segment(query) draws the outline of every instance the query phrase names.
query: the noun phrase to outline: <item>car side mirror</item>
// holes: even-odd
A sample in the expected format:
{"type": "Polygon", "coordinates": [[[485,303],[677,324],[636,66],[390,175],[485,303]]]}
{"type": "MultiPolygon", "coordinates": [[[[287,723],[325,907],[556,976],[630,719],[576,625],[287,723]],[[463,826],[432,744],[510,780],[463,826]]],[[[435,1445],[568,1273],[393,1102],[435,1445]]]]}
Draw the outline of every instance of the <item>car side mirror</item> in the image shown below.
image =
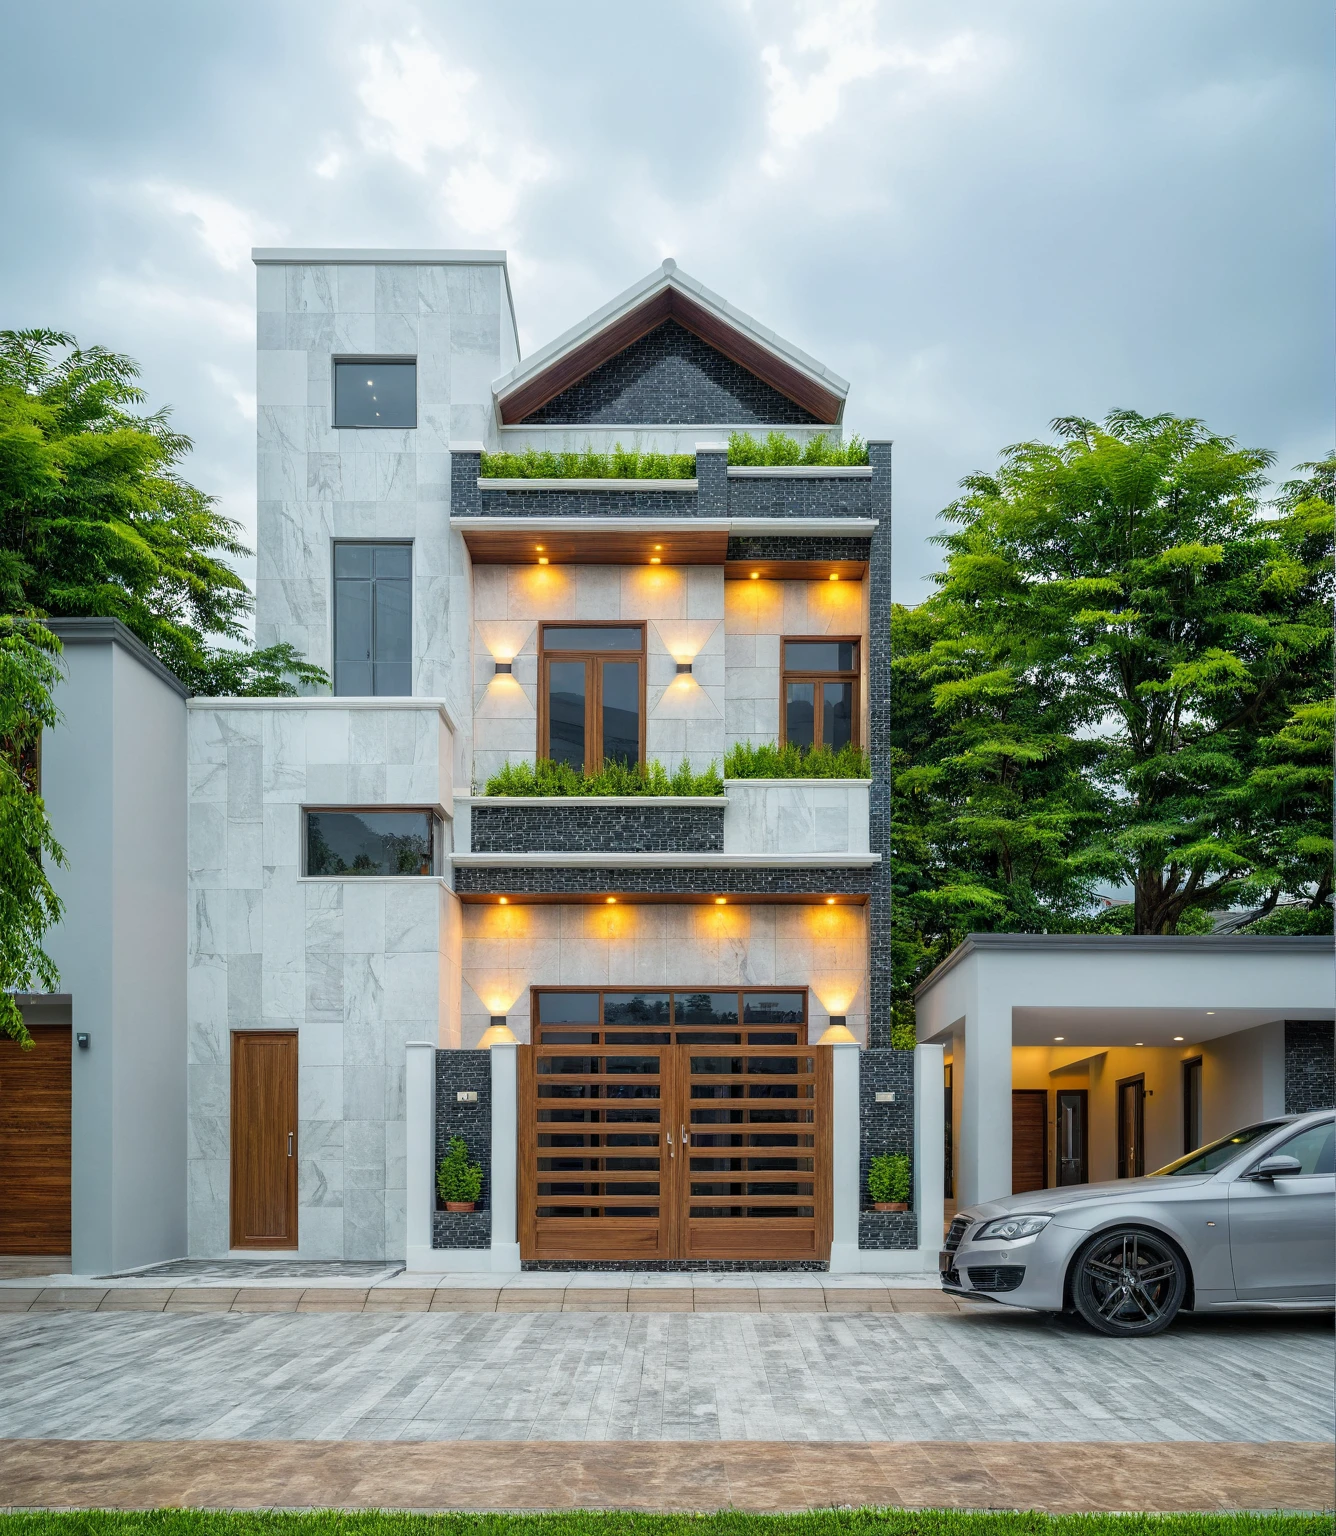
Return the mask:
{"type": "Polygon", "coordinates": [[[1278,1177],[1284,1178],[1297,1176],[1302,1173],[1302,1164],[1296,1159],[1289,1156],[1279,1155],[1262,1159],[1252,1172],[1252,1177],[1257,1180],[1270,1181],[1278,1177]]]}

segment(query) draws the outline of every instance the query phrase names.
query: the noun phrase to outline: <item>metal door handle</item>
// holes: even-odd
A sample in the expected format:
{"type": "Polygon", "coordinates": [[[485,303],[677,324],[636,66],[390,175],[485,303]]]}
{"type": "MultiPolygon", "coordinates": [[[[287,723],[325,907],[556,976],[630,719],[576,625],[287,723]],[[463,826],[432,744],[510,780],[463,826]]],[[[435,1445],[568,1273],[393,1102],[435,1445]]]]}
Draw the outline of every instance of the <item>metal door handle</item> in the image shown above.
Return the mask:
{"type": "Polygon", "coordinates": [[[290,1131],[288,1134],[288,1140],[287,1155],[290,1159],[293,1155],[294,1133],[290,1131]]]}
{"type": "Polygon", "coordinates": [[[689,1135],[685,1123],[680,1126],[681,1142],[684,1149],[689,1146],[689,1135]]]}
{"type": "Polygon", "coordinates": [[[671,1130],[668,1130],[666,1134],[667,1145],[669,1150],[670,1159],[676,1156],[675,1155],[671,1130]]]}

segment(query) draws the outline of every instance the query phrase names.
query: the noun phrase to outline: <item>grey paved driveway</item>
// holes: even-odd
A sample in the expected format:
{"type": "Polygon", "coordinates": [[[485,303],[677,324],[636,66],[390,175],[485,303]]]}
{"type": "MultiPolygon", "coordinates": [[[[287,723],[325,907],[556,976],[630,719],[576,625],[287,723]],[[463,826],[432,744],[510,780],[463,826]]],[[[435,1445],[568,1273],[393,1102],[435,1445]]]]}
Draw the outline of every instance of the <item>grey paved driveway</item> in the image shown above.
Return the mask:
{"type": "Polygon", "coordinates": [[[0,1317],[0,1438],[118,1439],[637,1440],[1326,1441],[1333,1418],[1333,1344],[1330,1318],[1188,1319],[1157,1339],[1129,1343],[1100,1339],[1073,1324],[1032,1314],[993,1312],[960,1316],[562,1313],[294,1314],[28,1314],[0,1317]]]}

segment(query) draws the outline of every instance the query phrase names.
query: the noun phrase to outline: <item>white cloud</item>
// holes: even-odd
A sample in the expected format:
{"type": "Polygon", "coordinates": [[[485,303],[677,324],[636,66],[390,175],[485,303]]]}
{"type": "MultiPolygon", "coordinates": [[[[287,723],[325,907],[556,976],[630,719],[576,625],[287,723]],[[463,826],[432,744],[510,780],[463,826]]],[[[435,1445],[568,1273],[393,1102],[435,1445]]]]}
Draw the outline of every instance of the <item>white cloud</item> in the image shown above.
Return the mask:
{"type": "Polygon", "coordinates": [[[761,49],[768,99],[767,121],[771,144],[761,163],[772,175],[779,170],[780,153],[829,127],[839,118],[846,88],[889,71],[920,79],[950,75],[975,59],[977,45],[971,32],[957,33],[927,51],[904,45],[888,45],[879,40],[879,22],[889,13],[870,0],[839,0],[834,4],[810,0],[802,6],[802,18],[785,46],[771,42],[761,49]]]}
{"type": "Polygon", "coordinates": [[[266,219],[215,194],[201,189],[155,181],[141,183],[140,190],[149,200],[170,212],[191,219],[197,236],[217,265],[228,271],[239,271],[249,265],[251,247],[271,243],[277,236],[276,227],[266,219]]]}
{"type": "Polygon", "coordinates": [[[206,368],[208,375],[221,392],[229,398],[244,421],[253,424],[257,421],[257,398],[254,389],[248,388],[230,371],[211,363],[206,368]]]}
{"type": "Polygon", "coordinates": [[[134,311],[142,323],[151,326],[156,322],[179,329],[179,322],[215,332],[225,337],[253,343],[255,324],[253,302],[231,303],[191,290],[176,289],[159,281],[138,280],[108,274],[97,281],[97,294],[111,312],[134,311]]]}
{"type": "Polygon", "coordinates": [[[466,69],[451,70],[430,46],[413,37],[410,41],[370,45],[361,51],[368,70],[357,91],[369,118],[364,137],[371,148],[384,149],[416,173],[425,173],[429,154],[458,149],[470,139],[470,118],[465,101],[477,83],[476,74],[466,69]]]}

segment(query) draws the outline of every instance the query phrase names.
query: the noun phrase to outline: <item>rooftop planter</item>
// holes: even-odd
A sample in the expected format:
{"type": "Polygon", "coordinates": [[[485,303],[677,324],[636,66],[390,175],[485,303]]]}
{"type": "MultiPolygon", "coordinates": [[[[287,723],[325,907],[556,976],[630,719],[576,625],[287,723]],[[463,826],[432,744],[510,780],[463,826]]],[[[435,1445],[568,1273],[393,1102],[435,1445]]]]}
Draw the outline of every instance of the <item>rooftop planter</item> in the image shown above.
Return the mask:
{"type": "Polygon", "coordinates": [[[728,780],[835,779],[871,780],[869,755],[859,747],[847,746],[835,752],[822,747],[808,751],[790,743],[782,746],[772,743],[756,745],[740,741],[726,753],[723,776],[728,780]]]}
{"type": "MultiPolygon", "coordinates": [[[[656,482],[695,481],[696,455],[656,453],[622,449],[619,443],[610,453],[588,449],[582,452],[554,452],[529,449],[521,453],[481,453],[479,478],[498,481],[651,481],[656,482]]],[[[776,469],[865,467],[869,462],[867,444],[856,435],[846,443],[835,442],[822,433],[803,443],[785,433],[771,432],[763,440],[735,432],[729,436],[728,466],[776,469]]]]}
{"type": "Polygon", "coordinates": [[[685,761],[671,776],[658,760],[632,766],[610,761],[596,774],[585,774],[567,764],[543,759],[510,763],[486,781],[485,796],[537,798],[568,797],[722,797],[725,788],[714,763],[698,774],[685,761]]]}

